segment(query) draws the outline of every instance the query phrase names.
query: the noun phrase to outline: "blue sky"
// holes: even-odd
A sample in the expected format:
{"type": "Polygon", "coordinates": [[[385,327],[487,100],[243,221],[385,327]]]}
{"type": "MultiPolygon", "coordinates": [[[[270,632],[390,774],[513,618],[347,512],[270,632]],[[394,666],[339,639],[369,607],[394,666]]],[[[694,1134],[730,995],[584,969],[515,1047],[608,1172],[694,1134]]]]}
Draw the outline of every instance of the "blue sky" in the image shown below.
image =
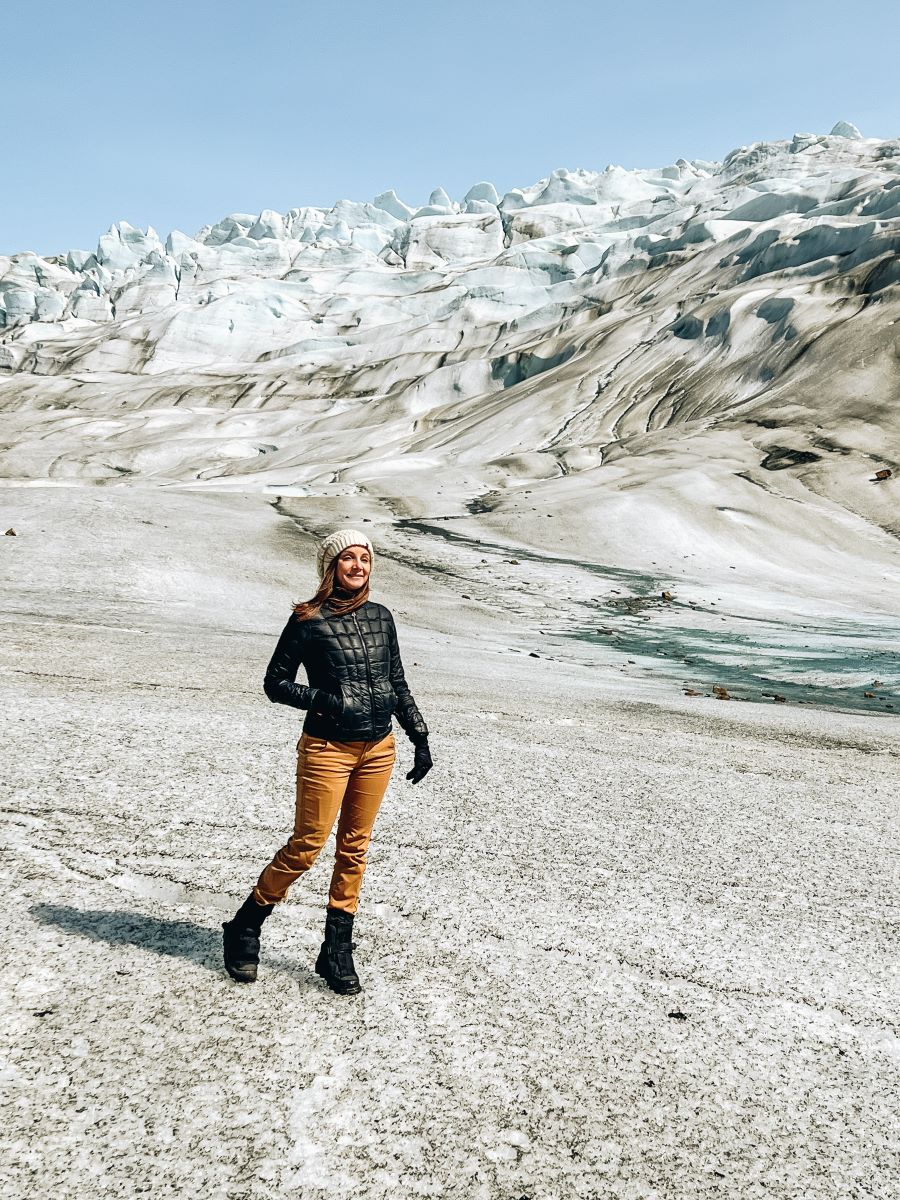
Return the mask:
{"type": "Polygon", "coordinates": [[[887,50],[900,42],[899,0],[757,0],[749,6],[686,0],[630,5],[582,0],[395,2],[255,0],[116,1],[6,0],[2,17],[3,156],[0,160],[0,253],[90,248],[114,220],[191,232],[231,212],[369,198],[392,186],[410,204],[422,203],[439,183],[457,198],[476,180],[491,179],[501,191],[532,182],[558,167],[657,166],[685,157],[720,158],[734,146],[804,131],[827,132],[838,118],[854,121],[867,136],[900,136],[900,94],[887,50]]]}

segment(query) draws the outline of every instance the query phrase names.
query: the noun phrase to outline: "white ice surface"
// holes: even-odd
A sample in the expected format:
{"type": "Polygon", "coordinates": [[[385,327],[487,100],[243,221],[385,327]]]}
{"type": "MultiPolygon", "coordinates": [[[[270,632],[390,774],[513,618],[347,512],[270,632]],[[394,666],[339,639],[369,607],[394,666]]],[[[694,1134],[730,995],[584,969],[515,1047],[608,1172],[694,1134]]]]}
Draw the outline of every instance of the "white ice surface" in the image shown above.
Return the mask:
{"type": "Polygon", "coordinates": [[[517,565],[486,549],[491,580],[478,584],[470,545],[447,542],[443,561],[427,535],[391,526],[364,497],[295,497],[296,520],[279,515],[264,498],[134,486],[109,489],[49,486],[3,490],[3,550],[4,928],[2,1146],[6,1197],[340,1198],[459,1197],[465,1200],[732,1197],[741,1200],[888,1200],[896,1194],[900,1068],[896,963],[898,827],[894,783],[900,744],[895,719],[672,697],[640,674],[542,637],[533,600],[579,581],[544,564],[518,607],[517,565]],[[335,998],[313,974],[332,847],[266,925],[259,982],[234,985],[220,967],[220,927],[291,826],[297,712],[265,700],[260,679],[290,603],[313,590],[314,529],[370,519],[376,546],[374,593],[395,611],[408,679],[432,730],[435,770],[416,788],[403,779],[412,755],[399,730],[400,760],[378,820],[356,928],[362,996],[335,998]]]}
{"type": "Polygon", "coordinates": [[[231,215],[189,237],[115,224],[92,254],[77,249],[48,259],[28,253],[0,258],[0,480],[135,480],[301,495],[340,487],[402,501],[406,516],[466,516],[473,502],[526,544],[545,545],[544,512],[568,514],[563,538],[589,557],[619,566],[677,565],[689,556],[721,584],[732,566],[766,586],[779,578],[809,597],[896,611],[900,430],[896,400],[900,271],[900,141],[868,139],[842,121],[830,133],[738,148],[718,164],[683,161],[655,170],[562,170],[502,197],[482,181],[457,202],[439,188],[417,209],[386,192],[374,201],[231,215]],[[876,469],[892,470],[891,478],[873,485],[876,469]]]}

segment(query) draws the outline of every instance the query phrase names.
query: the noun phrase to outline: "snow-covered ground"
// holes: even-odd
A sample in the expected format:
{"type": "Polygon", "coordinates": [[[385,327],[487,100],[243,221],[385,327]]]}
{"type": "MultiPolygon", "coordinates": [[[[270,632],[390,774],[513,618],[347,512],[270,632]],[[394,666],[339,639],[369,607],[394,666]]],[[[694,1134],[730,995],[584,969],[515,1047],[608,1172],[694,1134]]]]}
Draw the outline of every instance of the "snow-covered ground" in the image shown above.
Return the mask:
{"type": "MultiPolygon", "coordinates": [[[[562,637],[541,597],[584,599],[573,525],[556,516],[555,531],[532,536],[532,558],[494,549],[504,536],[495,514],[470,514],[462,541],[396,522],[373,497],[322,496],[283,498],[150,486],[41,486],[2,490],[3,550],[4,929],[2,1119],[4,1196],[266,1198],[451,1197],[469,1200],[734,1197],[743,1200],[894,1200],[900,1159],[897,953],[899,836],[895,782],[900,743],[896,719],[787,705],[738,704],[688,696],[601,645],[562,637]],[[416,788],[403,779],[412,755],[405,744],[379,820],[357,924],[362,996],[337,998],[311,972],[321,930],[330,849],[266,926],[259,982],[232,984],[220,966],[220,928],[290,826],[298,713],[265,700],[260,679],[290,604],[313,589],[313,532],[342,523],[348,515],[370,527],[377,551],[373,593],[395,610],[409,682],[433,731],[435,770],[416,788]]],[[[875,580],[872,611],[888,609],[875,580]]]]}

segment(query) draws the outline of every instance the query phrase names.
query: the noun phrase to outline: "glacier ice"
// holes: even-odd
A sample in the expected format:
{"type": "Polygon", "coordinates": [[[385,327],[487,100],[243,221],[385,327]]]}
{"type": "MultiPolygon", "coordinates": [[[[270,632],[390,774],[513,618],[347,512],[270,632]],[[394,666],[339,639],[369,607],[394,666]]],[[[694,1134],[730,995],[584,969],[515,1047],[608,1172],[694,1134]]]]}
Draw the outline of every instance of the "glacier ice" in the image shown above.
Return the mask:
{"type": "Polygon", "coordinates": [[[499,197],[494,185],[490,182],[482,181],[472,186],[466,193],[464,197],[464,203],[482,202],[497,207],[499,204],[499,197]]]}
{"type": "MultiPolygon", "coordinates": [[[[593,488],[611,513],[625,511],[636,490],[659,528],[692,529],[694,509],[738,511],[735,489],[753,488],[776,504],[771,475],[758,467],[776,445],[818,456],[795,476],[809,493],[874,527],[895,528],[892,487],[869,487],[872,462],[900,466],[896,378],[900,244],[900,140],[865,138],[841,121],[826,135],[810,133],[735,148],[721,163],[683,159],[656,169],[564,168],[500,196],[491,182],[478,181],[458,200],[438,186],[423,205],[409,206],[390,189],[369,200],[227,215],[190,235],[176,229],[165,238],[121,220],[100,236],[96,248],[43,257],[27,252],[0,257],[0,395],[5,431],[0,457],[0,479],[137,477],[260,487],[342,479],[384,488],[403,462],[403,488],[428,490],[445,471],[443,497],[511,496],[531,479],[593,488]],[[109,410],[116,413],[115,456],[104,438],[90,436],[83,418],[109,410]],[[154,418],[166,412],[187,413],[184,437],[172,440],[154,418]],[[264,455],[237,450],[257,443],[278,447],[264,455]],[[253,439],[235,431],[253,413],[253,439]],[[674,471],[680,492],[661,481],[674,471]]],[[[793,501],[781,472],[779,504],[793,501]]]]}
{"type": "Polygon", "coordinates": [[[830,132],[830,136],[837,136],[854,139],[861,139],[863,135],[855,125],[843,120],[839,120],[833,127],[830,132]]]}
{"type": "Polygon", "coordinates": [[[374,206],[382,210],[400,221],[407,221],[414,211],[403,203],[397,196],[394,190],[388,190],[375,198],[374,206]]]}

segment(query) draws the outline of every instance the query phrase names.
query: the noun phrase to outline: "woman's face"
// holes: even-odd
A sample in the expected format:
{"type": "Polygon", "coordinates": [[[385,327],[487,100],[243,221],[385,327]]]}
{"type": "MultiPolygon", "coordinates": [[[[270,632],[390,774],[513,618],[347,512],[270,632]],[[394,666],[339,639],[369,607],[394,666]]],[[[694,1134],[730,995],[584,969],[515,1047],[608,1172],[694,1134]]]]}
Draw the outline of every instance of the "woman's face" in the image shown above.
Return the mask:
{"type": "Polygon", "coordinates": [[[351,546],[341,552],[338,557],[336,567],[336,581],[338,586],[349,591],[355,591],[364,586],[368,580],[371,567],[370,553],[366,547],[358,546],[351,546]]]}

